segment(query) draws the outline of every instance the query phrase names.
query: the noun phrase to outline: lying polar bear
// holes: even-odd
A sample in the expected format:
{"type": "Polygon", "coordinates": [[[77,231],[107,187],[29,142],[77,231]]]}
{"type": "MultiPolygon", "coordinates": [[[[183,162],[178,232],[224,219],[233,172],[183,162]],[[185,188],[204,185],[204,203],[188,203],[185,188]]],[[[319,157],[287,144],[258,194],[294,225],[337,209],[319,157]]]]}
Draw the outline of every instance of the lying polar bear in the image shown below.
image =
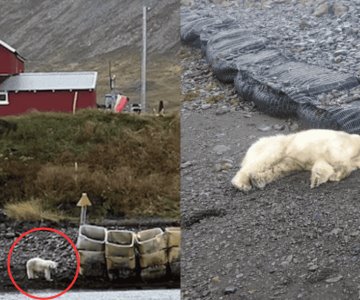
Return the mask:
{"type": "Polygon", "coordinates": [[[40,258],[36,257],[31,259],[27,261],[26,266],[28,279],[31,279],[38,278],[38,274],[36,273],[44,273],[45,279],[48,281],[52,281],[51,276],[50,270],[52,269],[56,269],[58,265],[58,263],[50,260],[44,260],[40,258]]]}
{"type": "Polygon", "coordinates": [[[346,177],[354,170],[360,167],[360,136],[339,131],[320,129],[313,129],[287,135],[281,135],[261,138],[249,148],[241,164],[241,168],[231,181],[233,186],[243,191],[248,191],[254,186],[259,188],[263,188],[269,183],[294,171],[305,170],[311,171],[311,188],[316,187],[328,181],[339,181],[346,177]]]}

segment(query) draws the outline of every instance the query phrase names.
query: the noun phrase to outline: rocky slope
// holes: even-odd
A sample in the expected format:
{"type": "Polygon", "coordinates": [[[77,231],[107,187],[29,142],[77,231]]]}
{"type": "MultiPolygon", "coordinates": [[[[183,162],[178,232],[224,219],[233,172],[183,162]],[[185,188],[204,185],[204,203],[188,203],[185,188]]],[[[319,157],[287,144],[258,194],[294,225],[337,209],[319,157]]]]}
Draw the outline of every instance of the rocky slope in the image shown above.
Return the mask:
{"type": "Polygon", "coordinates": [[[31,62],[74,62],[114,51],[118,51],[122,48],[138,48],[140,52],[142,33],[142,8],[144,4],[151,8],[148,12],[149,39],[148,44],[150,53],[165,53],[170,50],[175,50],[178,43],[178,24],[179,20],[178,11],[179,4],[177,0],[167,1],[158,1],[150,0],[146,1],[114,0],[107,1],[65,0],[54,2],[50,0],[25,1],[21,0],[10,1],[0,0],[1,9],[6,13],[0,21],[0,35],[3,40],[15,47],[31,62]]]}
{"type": "Polygon", "coordinates": [[[123,93],[129,96],[131,101],[136,102],[140,100],[140,75],[142,32],[142,7],[145,5],[150,8],[147,15],[148,37],[148,97],[152,107],[157,107],[159,100],[165,100],[167,107],[173,110],[178,109],[180,99],[179,84],[180,71],[177,67],[176,54],[179,47],[179,10],[180,4],[178,0],[164,1],[147,0],[149,1],[112,0],[108,1],[64,0],[54,2],[50,0],[38,0],[32,1],[20,0],[12,1],[0,0],[0,7],[6,14],[0,19],[0,38],[15,48],[27,59],[26,66],[26,71],[98,71],[97,101],[101,104],[104,100],[104,95],[109,92],[109,60],[112,65],[112,73],[117,76],[116,87],[123,93]]]}

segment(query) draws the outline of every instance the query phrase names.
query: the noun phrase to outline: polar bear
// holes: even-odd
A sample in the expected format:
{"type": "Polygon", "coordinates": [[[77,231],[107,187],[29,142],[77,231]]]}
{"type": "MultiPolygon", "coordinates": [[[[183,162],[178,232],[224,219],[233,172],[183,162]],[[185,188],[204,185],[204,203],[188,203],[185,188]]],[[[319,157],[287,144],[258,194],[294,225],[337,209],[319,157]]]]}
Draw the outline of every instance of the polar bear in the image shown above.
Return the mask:
{"type": "Polygon", "coordinates": [[[50,260],[45,260],[38,257],[31,259],[27,261],[26,266],[28,279],[31,279],[38,278],[38,274],[36,273],[40,273],[44,272],[45,279],[48,281],[52,281],[51,276],[50,270],[52,269],[56,269],[58,265],[58,263],[50,260]]]}
{"type": "Polygon", "coordinates": [[[360,136],[339,131],[322,129],[313,129],[287,135],[280,135],[261,138],[249,148],[241,164],[241,168],[233,178],[231,182],[233,186],[243,191],[249,191],[254,186],[259,188],[263,188],[269,183],[292,172],[306,170],[311,172],[311,188],[316,187],[328,181],[339,181],[346,177],[354,170],[360,168],[360,136]]]}

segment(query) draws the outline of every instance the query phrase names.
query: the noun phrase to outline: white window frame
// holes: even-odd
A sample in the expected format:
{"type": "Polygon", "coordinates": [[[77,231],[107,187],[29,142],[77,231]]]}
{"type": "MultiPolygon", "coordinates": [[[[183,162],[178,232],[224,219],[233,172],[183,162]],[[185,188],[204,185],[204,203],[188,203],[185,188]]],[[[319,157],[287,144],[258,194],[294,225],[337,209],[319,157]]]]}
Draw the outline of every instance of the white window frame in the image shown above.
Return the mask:
{"type": "Polygon", "coordinates": [[[8,92],[6,91],[0,91],[0,95],[5,95],[5,100],[3,101],[0,100],[0,105],[8,105],[9,103],[8,92]]]}

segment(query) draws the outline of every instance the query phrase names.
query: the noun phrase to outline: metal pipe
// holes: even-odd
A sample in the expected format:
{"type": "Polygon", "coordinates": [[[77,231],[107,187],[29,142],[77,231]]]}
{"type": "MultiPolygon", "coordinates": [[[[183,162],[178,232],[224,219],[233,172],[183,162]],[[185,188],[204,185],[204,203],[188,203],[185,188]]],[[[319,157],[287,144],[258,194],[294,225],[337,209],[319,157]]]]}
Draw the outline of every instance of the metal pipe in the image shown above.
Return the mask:
{"type": "Polygon", "coordinates": [[[145,5],[143,8],[143,45],[142,58],[141,79],[141,84],[142,82],[141,89],[141,110],[146,113],[146,65],[147,45],[147,36],[146,38],[147,32],[147,8],[145,5]]]}

